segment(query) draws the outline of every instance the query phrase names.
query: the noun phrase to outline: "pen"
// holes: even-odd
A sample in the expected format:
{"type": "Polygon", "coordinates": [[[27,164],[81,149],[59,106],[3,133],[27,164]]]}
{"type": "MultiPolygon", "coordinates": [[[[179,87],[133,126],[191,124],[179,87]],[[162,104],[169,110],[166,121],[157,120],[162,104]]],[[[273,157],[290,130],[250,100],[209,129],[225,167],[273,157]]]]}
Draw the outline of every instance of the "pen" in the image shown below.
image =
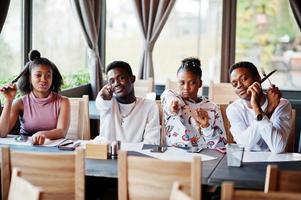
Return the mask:
{"type": "Polygon", "coordinates": [[[274,70],[267,75],[263,77],[265,78],[261,79],[260,83],[262,83],[267,79],[274,73],[277,71],[276,69],[274,70]]]}
{"type": "MultiPolygon", "coordinates": [[[[18,76],[9,83],[13,84],[16,83],[20,78],[27,70],[29,65],[29,63],[27,63],[24,68],[18,76]]],[[[4,87],[4,91],[5,90],[11,89],[8,87],[4,87]]]]}
{"type": "Polygon", "coordinates": [[[70,142],[65,142],[67,143],[60,144],[60,146],[66,146],[70,144],[73,144],[73,141],[68,141],[70,142]]]}
{"type": "MultiPolygon", "coordinates": [[[[267,76],[265,71],[264,68],[260,68],[263,70],[261,70],[264,77],[267,76]]],[[[268,79],[268,80],[270,84],[271,86],[272,84],[269,78],[268,79]]]]}

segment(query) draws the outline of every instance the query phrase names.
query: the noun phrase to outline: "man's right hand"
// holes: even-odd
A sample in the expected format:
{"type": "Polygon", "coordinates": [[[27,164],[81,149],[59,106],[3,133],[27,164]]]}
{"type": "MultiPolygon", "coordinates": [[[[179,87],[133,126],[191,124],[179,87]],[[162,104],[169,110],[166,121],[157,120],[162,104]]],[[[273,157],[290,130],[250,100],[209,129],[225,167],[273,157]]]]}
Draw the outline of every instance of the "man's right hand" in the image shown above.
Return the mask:
{"type": "Polygon", "coordinates": [[[4,86],[0,87],[0,93],[2,93],[7,101],[13,101],[14,97],[15,98],[17,90],[17,88],[15,84],[10,83],[4,86]]]}
{"type": "Polygon", "coordinates": [[[180,109],[180,104],[178,100],[173,100],[171,103],[170,107],[170,111],[173,115],[177,115],[179,113],[180,109]]]}
{"type": "Polygon", "coordinates": [[[254,82],[251,86],[250,85],[247,92],[251,93],[251,96],[250,103],[252,107],[256,114],[262,113],[260,105],[260,93],[262,93],[262,89],[260,84],[258,82],[254,82]]]}
{"type": "Polygon", "coordinates": [[[111,100],[113,95],[113,90],[111,84],[107,83],[109,84],[107,84],[100,90],[99,94],[102,98],[104,100],[111,100]]]}

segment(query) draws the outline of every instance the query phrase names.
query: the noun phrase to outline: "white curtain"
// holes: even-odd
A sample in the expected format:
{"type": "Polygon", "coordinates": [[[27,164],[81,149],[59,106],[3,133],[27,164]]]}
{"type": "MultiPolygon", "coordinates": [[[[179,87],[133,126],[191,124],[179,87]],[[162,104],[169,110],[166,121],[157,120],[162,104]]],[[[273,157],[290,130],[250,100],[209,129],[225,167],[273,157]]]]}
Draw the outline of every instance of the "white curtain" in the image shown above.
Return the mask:
{"type": "Polygon", "coordinates": [[[82,30],[85,38],[86,43],[88,47],[88,64],[93,98],[96,98],[97,94],[100,89],[102,85],[102,63],[99,54],[98,44],[100,27],[100,20],[102,15],[101,10],[101,0],[70,0],[71,5],[74,12],[82,30]]]}

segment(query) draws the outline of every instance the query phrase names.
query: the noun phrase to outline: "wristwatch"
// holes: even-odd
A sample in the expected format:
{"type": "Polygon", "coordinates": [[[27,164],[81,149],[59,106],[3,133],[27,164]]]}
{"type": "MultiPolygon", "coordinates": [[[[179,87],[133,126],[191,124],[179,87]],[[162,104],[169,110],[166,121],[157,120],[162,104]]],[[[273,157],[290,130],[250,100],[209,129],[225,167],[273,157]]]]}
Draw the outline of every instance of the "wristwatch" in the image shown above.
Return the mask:
{"type": "Polygon", "coordinates": [[[261,121],[263,119],[264,115],[263,113],[259,113],[256,117],[257,122],[258,121],[261,121]]]}

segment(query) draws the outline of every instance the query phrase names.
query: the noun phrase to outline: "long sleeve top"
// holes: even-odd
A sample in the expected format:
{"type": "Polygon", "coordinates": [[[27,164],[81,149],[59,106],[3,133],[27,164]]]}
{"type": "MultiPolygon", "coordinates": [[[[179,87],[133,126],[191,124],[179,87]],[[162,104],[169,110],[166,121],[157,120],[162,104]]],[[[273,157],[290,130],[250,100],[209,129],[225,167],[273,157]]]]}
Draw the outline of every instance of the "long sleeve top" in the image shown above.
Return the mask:
{"type": "MultiPolygon", "coordinates": [[[[254,110],[248,107],[246,100],[239,99],[229,105],[226,111],[228,119],[229,119],[231,126],[230,130],[233,136],[235,141],[239,144],[243,145],[247,150],[256,151],[270,151],[276,153],[283,152],[285,149],[289,134],[290,134],[292,121],[292,109],[290,104],[288,100],[282,98],[279,104],[274,111],[270,119],[266,115],[261,121],[257,121],[254,110]]],[[[267,108],[268,104],[267,98],[264,103],[261,107],[264,112],[267,108]]]]}
{"type": "Polygon", "coordinates": [[[161,97],[161,101],[163,109],[166,131],[166,140],[168,145],[187,146],[196,146],[213,148],[217,147],[224,146],[225,142],[225,134],[224,127],[219,107],[215,104],[211,102],[204,97],[198,97],[202,100],[198,103],[196,103],[185,101],[181,98],[181,96],[171,90],[167,90],[162,93],[161,97]],[[209,127],[200,129],[197,121],[196,120],[197,114],[196,110],[200,108],[208,112],[209,118],[209,127]],[[175,115],[170,112],[170,107],[173,100],[177,100],[180,104],[180,109],[179,114],[175,115]]]}
{"type": "Polygon", "coordinates": [[[114,97],[108,101],[104,100],[98,95],[96,99],[96,106],[100,113],[100,135],[105,137],[109,141],[121,140],[121,142],[136,143],[142,142],[146,144],[159,144],[160,137],[159,111],[155,101],[150,100],[142,98],[136,97],[136,102],[129,104],[122,104],[117,101],[114,97]]]}

